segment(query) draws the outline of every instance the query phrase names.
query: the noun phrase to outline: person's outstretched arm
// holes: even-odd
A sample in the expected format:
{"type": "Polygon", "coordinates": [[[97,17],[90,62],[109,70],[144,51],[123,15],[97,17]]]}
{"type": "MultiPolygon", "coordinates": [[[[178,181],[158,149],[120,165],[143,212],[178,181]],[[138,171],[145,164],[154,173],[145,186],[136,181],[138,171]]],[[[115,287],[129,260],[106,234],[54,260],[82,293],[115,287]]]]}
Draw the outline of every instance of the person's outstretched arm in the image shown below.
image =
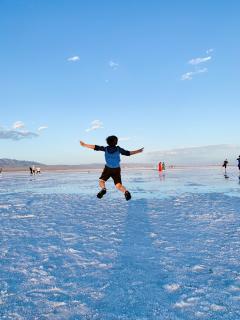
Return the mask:
{"type": "Polygon", "coordinates": [[[80,141],[80,145],[83,147],[90,148],[88,149],[93,149],[94,150],[95,149],[95,145],[87,144],[82,141],[80,141]]]}
{"type": "Polygon", "coordinates": [[[145,148],[142,148],[137,150],[131,151],[130,150],[130,155],[139,154],[137,153],[142,153],[144,149],[145,148]]]}

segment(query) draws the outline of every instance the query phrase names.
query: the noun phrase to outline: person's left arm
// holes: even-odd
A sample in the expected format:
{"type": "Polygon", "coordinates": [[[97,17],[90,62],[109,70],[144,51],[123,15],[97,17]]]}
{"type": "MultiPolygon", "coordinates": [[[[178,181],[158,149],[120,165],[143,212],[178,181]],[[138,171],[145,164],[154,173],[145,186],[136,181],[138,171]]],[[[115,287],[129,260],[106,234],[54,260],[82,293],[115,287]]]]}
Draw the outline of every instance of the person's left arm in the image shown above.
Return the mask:
{"type": "Polygon", "coordinates": [[[136,150],[132,151],[128,151],[124,149],[119,147],[120,154],[127,156],[133,155],[139,153],[143,152],[144,148],[143,148],[136,150]]]}
{"type": "Polygon", "coordinates": [[[139,154],[137,153],[142,153],[144,149],[145,148],[140,148],[142,149],[133,150],[135,151],[130,151],[130,155],[139,154]]]}

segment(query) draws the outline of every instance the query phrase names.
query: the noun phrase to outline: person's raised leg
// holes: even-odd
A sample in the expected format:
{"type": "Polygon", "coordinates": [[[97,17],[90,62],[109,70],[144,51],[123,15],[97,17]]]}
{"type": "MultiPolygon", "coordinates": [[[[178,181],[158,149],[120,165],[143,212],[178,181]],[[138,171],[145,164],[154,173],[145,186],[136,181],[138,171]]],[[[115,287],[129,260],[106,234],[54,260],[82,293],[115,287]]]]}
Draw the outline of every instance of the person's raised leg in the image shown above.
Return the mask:
{"type": "Polygon", "coordinates": [[[118,190],[124,193],[128,190],[120,183],[118,183],[115,185],[118,190]]]}
{"type": "Polygon", "coordinates": [[[106,192],[105,181],[101,179],[99,181],[99,185],[101,189],[99,193],[98,192],[97,196],[99,199],[103,197],[105,195],[107,191],[106,192]]]}
{"type": "Polygon", "coordinates": [[[131,195],[129,191],[120,183],[116,183],[115,185],[117,189],[123,193],[124,193],[125,197],[127,201],[131,199],[131,195]]]}
{"type": "Polygon", "coordinates": [[[106,189],[105,185],[105,181],[101,179],[99,181],[99,187],[102,189],[106,189]]]}

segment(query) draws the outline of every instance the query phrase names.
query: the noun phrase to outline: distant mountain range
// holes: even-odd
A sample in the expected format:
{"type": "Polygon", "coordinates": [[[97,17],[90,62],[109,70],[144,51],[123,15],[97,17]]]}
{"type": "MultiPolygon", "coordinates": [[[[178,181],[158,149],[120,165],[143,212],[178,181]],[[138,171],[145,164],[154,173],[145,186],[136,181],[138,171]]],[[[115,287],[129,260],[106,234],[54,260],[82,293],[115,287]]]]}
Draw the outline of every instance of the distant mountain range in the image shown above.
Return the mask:
{"type": "Polygon", "coordinates": [[[4,158],[2,159],[0,159],[0,167],[28,167],[33,165],[38,166],[44,166],[44,164],[38,162],[32,161],[28,161],[12,159],[4,158]]]}
{"type": "Polygon", "coordinates": [[[146,153],[144,155],[143,161],[150,163],[153,162],[164,161],[168,164],[175,165],[221,165],[226,158],[228,159],[230,165],[236,165],[237,161],[236,160],[240,153],[240,145],[221,144],[223,145],[212,145],[196,147],[181,148],[169,150],[164,150],[146,153]]]}
{"type": "MultiPolygon", "coordinates": [[[[223,144],[221,145],[213,145],[194,147],[180,148],[168,150],[162,150],[150,152],[144,152],[141,157],[123,157],[122,167],[131,167],[136,168],[140,166],[149,167],[153,166],[155,167],[159,161],[164,161],[168,167],[168,165],[180,166],[183,165],[185,166],[192,165],[196,166],[201,165],[221,165],[226,158],[228,159],[230,165],[236,165],[237,161],[236,160],[240,153],[240,145],[223,144]]],[[[74,165],[47,165],[33,161],[27,161],[11,159],[0,159],[0,167],[10,170],[13,168],[26,168],[33,165],[41,167],[44,167],[44,170],[55,170],[84,169],[95,169],[102,168],[103,163],[94,163],[74,165]]]]}

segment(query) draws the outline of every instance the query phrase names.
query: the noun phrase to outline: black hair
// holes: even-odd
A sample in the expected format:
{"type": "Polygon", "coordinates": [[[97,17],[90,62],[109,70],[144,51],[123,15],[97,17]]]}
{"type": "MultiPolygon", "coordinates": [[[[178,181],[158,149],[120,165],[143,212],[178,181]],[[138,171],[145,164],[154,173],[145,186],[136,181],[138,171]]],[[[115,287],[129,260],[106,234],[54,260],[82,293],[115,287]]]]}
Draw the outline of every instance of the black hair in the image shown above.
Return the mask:
{"type": "Polygon", "coordinates": [[[112,147],[116,146],[118,142],[118,138],[116,136],[112,135],[113,136],[108,136],[106,139],[107,144],[112,147]]]}

